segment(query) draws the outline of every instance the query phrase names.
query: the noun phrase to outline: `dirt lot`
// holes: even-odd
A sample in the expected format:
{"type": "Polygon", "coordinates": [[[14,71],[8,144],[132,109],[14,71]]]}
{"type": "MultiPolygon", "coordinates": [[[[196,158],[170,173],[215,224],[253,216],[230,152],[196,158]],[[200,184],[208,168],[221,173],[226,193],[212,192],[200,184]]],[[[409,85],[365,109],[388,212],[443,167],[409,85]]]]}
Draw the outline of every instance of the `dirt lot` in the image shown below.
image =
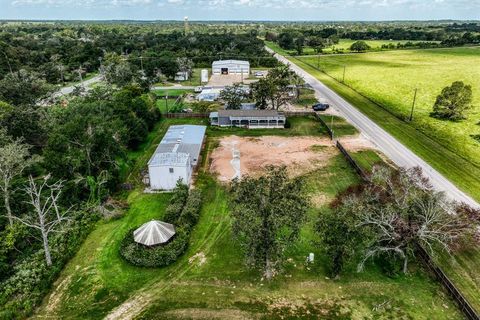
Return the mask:
{"type": "Polygon", "coordinates": [[[324,138],[310,137],[291,137],[265,136],[257,138],[232,136],[221,139],[220,144],[213,152],[211,156],[211,171],[217,173],[219,181],[226,182],[236,177],[240,177],[247,174],[254,175],[260,173],[266,165],[284,165],[288,167],[289,173],[293,176],[299,175],[320,167],[324,166],[330,158],[338,152],[329,139],[324,138]]]}
{"type": "MultiPolygon", "coordinates": [[[[215,86],[213,87],[228,86],[232,85],[235,83],[241,83],[242,81],[242,75],[230,74],[228,75],[212,75],[209,80],[207,86],[215,86]]],[[[254,82],[259,80],[254,80],[246,79],[250,76],[248,74],[244,74],[243,79],[243,83],[248,84],[254,82]]]]}

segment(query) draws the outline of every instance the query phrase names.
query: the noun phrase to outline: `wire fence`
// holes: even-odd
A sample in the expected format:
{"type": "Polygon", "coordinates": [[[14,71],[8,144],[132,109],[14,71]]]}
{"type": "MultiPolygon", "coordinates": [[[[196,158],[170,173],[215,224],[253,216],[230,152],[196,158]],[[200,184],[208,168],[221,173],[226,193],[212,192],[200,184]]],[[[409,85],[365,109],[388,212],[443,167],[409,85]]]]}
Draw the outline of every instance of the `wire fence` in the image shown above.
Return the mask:
{"type": "MultiPolygon", "coordinates": [[[[468,320],[480,320],[480,316],[479,315],[460,291],[447,276],[441,268],[437,266],[426,250],[419,244],[416,245],[416,253],[427,269],[431,272],[457,304],[468,320]]],[[[352,157],[339,141],[334,142],[336,146],[344,156],[348,162],[360,176],[364,181],[368,181],[368,176],[366,173],[352,157]]],[[[334,136],[332,130],[320,116],[316,115],[316,117],[319,121],[327,130],[332,140],[334,140],[334,136]]]]}
{"type": "Polygon", "coordinates": [[[441,268],[436,265],[431,257],[421,245],[417,244],[417,256],[419,256],[426,267],[434,274],[436,278],[443,286],[448,293],[457,304],[467,319],[472,320],[479,320],[480,317],[474,309],[456,286],[452,282],[446,275],[441,268]]]}

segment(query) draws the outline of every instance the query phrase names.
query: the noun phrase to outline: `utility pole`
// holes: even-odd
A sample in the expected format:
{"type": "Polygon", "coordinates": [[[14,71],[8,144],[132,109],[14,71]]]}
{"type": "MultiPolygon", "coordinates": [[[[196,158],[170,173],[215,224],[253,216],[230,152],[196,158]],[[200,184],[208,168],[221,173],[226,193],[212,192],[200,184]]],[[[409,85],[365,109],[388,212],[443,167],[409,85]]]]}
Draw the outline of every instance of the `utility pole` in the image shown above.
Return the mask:
{"type": "Polygon", "coordinates": [[[317,69],[319,70],[320,56],[321,55],[318,55],[317,60],[317,69]]]}
{"type": "Polygon", "coordinates": [[[334,139],[334,135],[333,124],[333,115],[331,115],[331,125],[330,129],[332,134],[332,140],[334,139]]]}
{"type": "Polygon", "coordinates": [[[412,105],[411,112],[409,120],[411,122],[413,119],[413,114],[416,101],[417,92],[418,88],[415,88],[413,101],[412,105]]]}
{"type": "Polygon", "coordinates": [[[83,70],[81,65],[80,64],[78,71],[78,72],[80,79],[81,84],[83,84],[83,80],[82,73],[83,70]]]}
{"type": "Polygon", "coordinates": [[[168,114],[169,113],[168,106],[168,95],[165,96],[165,101],[166,113],[168,114]]]}
{"type": "Polygon", "coordinates": [[[143,74],[144,73],[143,60],[143,56],[140,56],[141,67],[142,73],[143,74]]]}
{"type": "Polygon", "coordinates": [[[345,83],[345,79],[346,65],[344,65],[343,72],[342,84],[343,83],[345,83]]]}

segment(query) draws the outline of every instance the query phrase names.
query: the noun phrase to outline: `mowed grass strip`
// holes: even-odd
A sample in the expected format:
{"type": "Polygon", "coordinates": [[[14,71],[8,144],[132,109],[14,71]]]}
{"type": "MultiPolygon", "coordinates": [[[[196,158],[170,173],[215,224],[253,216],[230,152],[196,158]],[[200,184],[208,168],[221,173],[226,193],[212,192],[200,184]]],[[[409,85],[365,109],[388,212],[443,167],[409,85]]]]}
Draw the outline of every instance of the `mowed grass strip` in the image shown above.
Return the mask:
{"type": "MultiPolygon", "coordinates": [[[[79,251],[62,272],[53,292],[38,311],[37,318],[101,319],[128,299],[137,299],[128,309],[135,309],[136,304],[146,302],[147,308],[137,316],[146,319],[238,318],[260,317],[264,319],[277,319],[281,316],[339,319],[389,318],[440,319],[456,319],[461,317],[454,305],[432,280],[412,263],[411,275],[394,278],[387,277],[372,265],[363,273],[357,274],[353,265],[339,280],[328,279],[324,269],[326,256],[315,242],[314,225],[319,213],[335,195],[352,184],[359,183],[359,178],[339,153],[321,168],[307,175],[306,191],[315,201],[308,213],[308,220],[302,229],[302,238],[288,251],[289,261],[283,268],[284,272],[271,282],[262,281],[260,273],[245,268],[240,248],[232,239],[231,222],[229,211],[229,196],[225,186],[219,184],[209,172],[209,154],[218,144],[219,136],[208,135],[195,187],[202,191],[203,201],[200,219],[192,233],[189,250],[177,262],[167,268],[153,269],[134,267],[122,260],[118,252],[120,242],[128,230],[150,219],[162,219],[170,194],[143,194],[140,185],[126,197],[130,207],[123,217],[110,221],[102,221],[90,235],[79,251]],[[315,253],[316,263],[308,268],[303,264],[309,251],[315,253]]],[[[142,168],[170,124],[203,123],[199,120],[163,119],[149,142],[142,146],[145,155],[131,155],[137,162],[133,168],[142,168]]],[[[318,132],[309,119],[294,121],[299,132],[318,132]]]]}
{"type": "Polygon", "coordinates": [[[480,274],[478,271],[478,267],[480,260],[480,247],[477,243],[475,246],[455,252],[451,255],[444,252],[439,252],[439,255],[436,260],[439,265],[442,269],[453,282],[469,302],[476,311],[480,314],[480,274]]]}
{"type": "MultiPolygon", "coordinates": [[[[462,190],[478,201],[480,201],[480,168],[477,164],[462,156],[461,147],[457,151],[451,150],[451,145],[445,145],[443,140],[431,137],[420,130],[413,124],[405,122],[353,90],[349,87],[337,81],[315,67],[305,62],[304,58],[299,59],[292,57],[288,57],[292,61],[328,86],[336,92],[388,132],[455,184],[462,190]]],[[[450,122],[444,123],[450,125],[456,125],[450,122]]],[[[452,141],[456,140],[452,135],[452,141]]],[[[390,86],[394,90],[395,86],[390,86]]]]}

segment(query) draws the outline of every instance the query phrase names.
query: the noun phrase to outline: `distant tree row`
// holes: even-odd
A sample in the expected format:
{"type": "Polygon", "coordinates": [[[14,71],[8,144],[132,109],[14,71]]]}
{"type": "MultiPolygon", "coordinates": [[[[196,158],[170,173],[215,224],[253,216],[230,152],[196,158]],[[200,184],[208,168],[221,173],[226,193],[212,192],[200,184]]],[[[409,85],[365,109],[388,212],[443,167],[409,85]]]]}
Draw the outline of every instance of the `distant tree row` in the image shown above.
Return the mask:
{"type": "Polygon", "coordinates": [[[480,33],[475,26],[470,26],[463,28],[451,28],[439,26],[433,28],[429,26],[413,26],[409,25],[404,27],[377,26],[369,28],[361,28],[349,26],[351,30],[344,27],[307,28],[302,27],[285,29],[278,33],[271,31],[265,32],[265,39],[268,41],[274,41],[282,48],[286,50],[295,50],[298,55],[302,54],[305,46],[313,48],[317,53],[321,53],[323,49],[338,43],[339,39],[349,39],[362,41],[367,40],[411,40],[403,44],[392,45],[385,45],[381,47],[385,49],[406,48],[416,47],[421,48],[444,46],[457,46],[480,43],[480,33]]]}
{"type": "Polygon", "coordinates": [[[97,71],[112,54],[127,60],[139,70],[145,70],[149,76],[156,70],[160,70],[165,76],[172,77],[179,69],[176,58],[188,58],[197,66],[210,66],[212,61],[224,58],[242,58],[250,61],[252,66],[262,65],[271,67],[277,62],[264,49],[263,42],[257,38],[255,33],[247,32],[240,34],[230,33],[190,33],[186,35],[179,30],[168,33],[154,25],[130,25],[110,24],[78,25],[57,23],[52,25],[42,24],[0,25],[0,80],[6,75],[23,70],[34,71],[49,83],[53,84],[79,80],[84,74],[97,71]]]}

